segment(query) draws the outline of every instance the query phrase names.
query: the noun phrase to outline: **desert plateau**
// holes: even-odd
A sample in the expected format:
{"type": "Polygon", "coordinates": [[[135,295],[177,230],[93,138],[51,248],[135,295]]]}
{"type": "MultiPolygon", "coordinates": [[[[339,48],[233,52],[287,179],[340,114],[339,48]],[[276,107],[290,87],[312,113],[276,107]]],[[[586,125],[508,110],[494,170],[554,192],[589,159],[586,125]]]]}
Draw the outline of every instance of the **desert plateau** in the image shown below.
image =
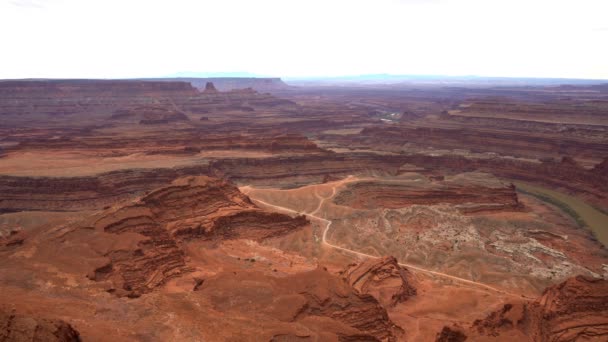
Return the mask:
{"type": "Polygon", "coordinates": [[[85,0],[0,0],[0,283],[0,342],[608,342],[608,33],[606,0],[296,0],[154,1],[85,0]]]}
{"type": "Polygon", "coordinates": [[[222,84],[236,88],[219,90],[214,80],[166,80],[25,80],[0,82],[1,147],[0,170],[0,304],[2,308],[0,340],[119,341],[454,341],[519,340],[542,341],[606,340],[608,336],[608,120],[608,88],[601,86],[513,88],[453,88],[436,86],[413,90],[411,85],[341,87],[289,85],[281,80],[244,80],[233,79],[222,84]]]}

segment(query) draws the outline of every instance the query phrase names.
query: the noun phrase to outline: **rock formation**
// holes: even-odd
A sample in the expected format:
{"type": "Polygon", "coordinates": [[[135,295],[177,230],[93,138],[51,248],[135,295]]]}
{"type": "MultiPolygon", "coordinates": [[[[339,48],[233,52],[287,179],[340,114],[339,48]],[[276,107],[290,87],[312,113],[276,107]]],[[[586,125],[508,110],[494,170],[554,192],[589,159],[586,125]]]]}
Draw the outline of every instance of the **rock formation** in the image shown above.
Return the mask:
{"type": "Polygon", "coordinates": [[[380,259],[370,259],[358,264],[352,264],[342,274],[347,283],[357,290],[360,294],[370,294],[380,302],[384,307],[393,307],[398,304],[406,301],[411,297],[417,295],[416,281],[413,275],[405,268],[400,266],[394,257],[384,257],[380,259]]]}
{"type": "Polygon", "coordinates": [[[395,341],[402,333],[401,329],[392,323],[385,310],[372,295],[359,293],[345,282],[321,268],[314,270],[285,277],[275,278],[250,273],[224,274],[206,280],[196,293],[198,295],[210,294],[215,307],[221,307],[224,312],[237,314],[245,310],[256,313],[256,326],[274,325],[278,322],[289,323],[290,329],[283,328],[281,333],[270,330],[273,338],[279,341],[281,335],[296,335],[296,326],[301,325],[306,326],[310,332],[303,336],[315,339],[325,339],[349,341],[395,341]]]}
{"type": "Polygon", "coordinates": [[[491,129],[468,128],[406,127],[377,127],[365,128],[356,139],[379,145],[390,144],[401,146],[405,143],[416,144],[444,149],[465,149],[475,152],[494,152],[509,156],[510,155],[521,156],[533,158],[546,157],[558,157],[564,155],[600,159],[604,158],[608,153],[608,140],[565,136],[556,132],[547,133],[534,131],[515,131],[491,129]]]}
{"type": "Polygon", "coordinates": [[[0,310],[0,342],[81,342],[80,334],[69,324],[61,320],[41,318],[27,315],[19,314],[12,310],[0,310]]]}
{"type": "Polygon", "coordinates": [[[178,245],[179,241],[191,239],[215,240],[241,238],[261,240],[296,230],[306,225],[307,221],[303,215],[294,218],[281,214],[267,212],[257,207],[233,185],[223,180],[201,176],[182,178],[175,181],[169,186],[153,191],[131,205],[108,210],[95,219],[93,226],[95,230],[118,235],[131,236],[138,234],[144,238],[136,242],[136,247],[131,250],[120,249],[107,252],[108,263],[99,267],[88,277],[96,281],[109,280],[115,285],[111,292],[121,295],[138,296],[151,290],[187,270],[183,252],[178,245]]]}
{"type": "Polygon", "coordinates": [[[206,94],[213,94],[218,93],[218,91],[215,87],[213,83],[214,82],[206,82],[204,90],[205,95],[206,94]]]}
{"type": "Polygon", "coordinates": [[[540,342],[545,341],[572,341],[585,340],[600,341],[608,339],[608,281],[577,276],[557,285],[547,288],[541,297],[534,301],[517,302],[504,304],[502,308],[492,313],[483,319],[475,321],[466,334],[473,340],[486,340],[490,339],[528,341],[540,342]]]}
{"type": "MultiPolygon", "coordinates": [[[[91,201],[104,205],[121,198],[129,198],[128,194],[149,190],[167,183],[178,177],[199,174],[215,175],[235,181],[293,186],[301,182],[321,182],[329,176],[344,177],[350,174],[375,174],[398,175],[403,164],[418,166],[430,174],[439,170],[455,173],[468,172],[476,170],[507,178],[533,182],[561,188],[581,195],[600,206],[608,206],[608,173],[598,172],[602,166],[592,170],[553,161],[534,163],[504,159],[471,159],[458,156],[428,156],[424,155],[388,156],[365,154],[352,155],[319,153],[319,148],[292,136],[286,136],[275,141],[264,142],[270,150],[283,148],[295,150],[309,150],[311,155],[285,157],[281,156],[261,159],[236,158],[213,161],[208,165],[176,168],[128,170],[111,172],[94,177],[69,177],[61,178],[0,176],[0,211],[38,210],[42,209],[59,210],[68,210],[76,208],[95,208],[91,201]]],[[[506,187],[488,192],[481,191],[471,192],[466,196],[473,202],[480,202],[476,197],[487,200],[495,199],[507,208],[517,207],[517,201],[512,188],[506,187]]],[[[211,143],[217,143],[219,148],[235,141],[218,138],[211,143]]],[[[404,195],[400,193],[398,201],[405,201],[404,195]]],[[[191,147],[206,146],[192,143],[191,147]]],[[[248,142],[242,144],[245,149],[248,142]]]]}
{"type": "Polygon", "coordinates": [[[367,181],[349,184],[347,188],[339,193],[334,200],[335,203],[361,209],[390,208],[400,208],[415,204],[429,205],[443,203],[459,205],[460,210],[464,212],[474,212],[486,210],[513,210],[521,207],[513,185],[501,184],[497,186],[485,186],[478,184],[461,184],[457,182],[443,182],[422,186],[367,181]]]}

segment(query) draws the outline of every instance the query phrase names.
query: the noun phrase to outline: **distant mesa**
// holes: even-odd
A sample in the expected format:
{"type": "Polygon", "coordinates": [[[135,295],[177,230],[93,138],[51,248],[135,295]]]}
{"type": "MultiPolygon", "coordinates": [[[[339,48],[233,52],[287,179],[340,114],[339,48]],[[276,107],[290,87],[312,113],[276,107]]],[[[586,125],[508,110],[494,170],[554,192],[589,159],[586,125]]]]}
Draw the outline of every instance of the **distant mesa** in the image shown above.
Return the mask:
{"type": "Polygon", "coordinates": [[[218,91],[214,85],[213,82],[206,82],[204,90],[204,93],[218,93],[218,91]]]}
{"type": "Polygon", "coordinates": [[[174,82],[178,81],[185,82],[189,82],[193,87],[204,90],[209,82],[213,83],[217,90],[220,91],[243,90],[248,88],[260,92],[269,92],[281,90],[287,90],[292,88],[280,78],[239,77],[179,77],[177,78],[167,78],[141,79],[148,81],[155,81],[174,82]]]}

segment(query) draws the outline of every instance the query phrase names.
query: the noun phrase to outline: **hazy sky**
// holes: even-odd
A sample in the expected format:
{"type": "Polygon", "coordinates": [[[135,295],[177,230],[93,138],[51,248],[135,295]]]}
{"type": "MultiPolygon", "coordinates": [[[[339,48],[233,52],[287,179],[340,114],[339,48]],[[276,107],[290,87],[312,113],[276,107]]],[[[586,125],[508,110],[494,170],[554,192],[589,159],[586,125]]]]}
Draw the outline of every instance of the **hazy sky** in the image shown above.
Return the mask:
{"type": "Polygon", "coordinates": [[[0,0],[0,78],[51,77],[150,77],[167,75],[182,71],[215,72],[242,71],[275,76],[331,76],[375,73],[596,78],[608,79],[608,0],[242,0],[164,0],[0,0]]]}

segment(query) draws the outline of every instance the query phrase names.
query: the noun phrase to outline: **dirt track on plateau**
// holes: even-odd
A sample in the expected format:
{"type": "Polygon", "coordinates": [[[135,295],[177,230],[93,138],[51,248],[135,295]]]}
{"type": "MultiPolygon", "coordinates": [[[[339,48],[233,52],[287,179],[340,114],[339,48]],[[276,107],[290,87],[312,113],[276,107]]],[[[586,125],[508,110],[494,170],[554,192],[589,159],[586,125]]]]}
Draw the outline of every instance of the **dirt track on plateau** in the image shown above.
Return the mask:
{"type": "MultiPolygon", "coordinates": [[[[317,216],[316,214],[322,207],[326,200],[332,199],[336,194],[336,188],[341,185],[360,180],[349,177],[341,181],[335,182],[332,187],[332,193],[330,196],[326,197],[317,196],[320,200],[319,204],[314,211],[307,213],[306,212],[302,213],[292,209],[272,204],[256,198],[252,198],[253,201],[278,210],[295,214],[304,214],[308,217],[325,223],[326,225],[322,237],[322,243],[328,247],[366,258],[380,258],[377,256],[371,255],[335,245],[327,241],[327,234],[333,222],[333,221],[317,216]]],[[[409,269],[448,279],[465,284],[471,285],[493,291],[504,295],[521,298],[529,298],[524,295],[508,292],[480,282],[458,277],[444,273],[430,270],[406,263],[400,263],[398,264],[409,269]]],[[[249,187],[250,190],[255,188],[249,187]]]]}

